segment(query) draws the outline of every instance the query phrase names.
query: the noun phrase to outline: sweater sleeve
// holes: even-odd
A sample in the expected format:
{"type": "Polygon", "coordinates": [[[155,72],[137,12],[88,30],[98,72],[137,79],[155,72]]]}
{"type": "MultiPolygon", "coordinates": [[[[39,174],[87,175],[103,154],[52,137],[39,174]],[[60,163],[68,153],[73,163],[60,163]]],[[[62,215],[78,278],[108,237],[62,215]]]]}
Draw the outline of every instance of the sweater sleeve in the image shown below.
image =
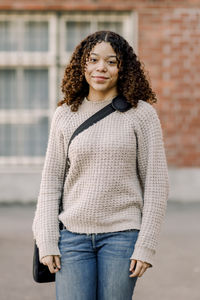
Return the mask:
{"type": "Polygon", "coordinates": [[[61,255],[58,247],[59,233],[59,223],[58,219],[59,201],[61,194],[62,187],[64,174],[65,163],[65,159],[64,140],[63,135],[59,127],[59,122],[61,117],[62,111],[61,107],[57,107],[54,113],[51,123],[49,135],[47,148],[45,158],[40,186],[39,195],[37,200],[37,204],[35,214],[32,226],[33,234],[34,238],[39,249],[39,259],[47,255],[61,255]]]}
{"type": "Polygon", "coordinates": [[[156,248],[160,235],[162,222],[165,215],[167,201],[169,193],[169,183],[168,170],[164,146],[161,124],[156,111],[152,105],[148,103],[144,103],[144,105],[138,114],[136,129],[137,149],[137,168],[143,192],[143,200],[142,221],[140,230],[137,241],[135,245],[134,251],[130,259],[134,259],[147,262],[153,265],[153,260],[156,252],[156,248]]]}

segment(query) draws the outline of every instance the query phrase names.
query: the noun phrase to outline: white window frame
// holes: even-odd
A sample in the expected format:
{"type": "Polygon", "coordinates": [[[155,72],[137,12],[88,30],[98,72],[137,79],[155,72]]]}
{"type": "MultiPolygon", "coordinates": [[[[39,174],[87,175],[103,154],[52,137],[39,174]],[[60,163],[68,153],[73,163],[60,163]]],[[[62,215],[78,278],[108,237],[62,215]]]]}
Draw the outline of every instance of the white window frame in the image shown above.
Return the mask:
{"type": "MultiPolygon", "coordinates": [[[[57,19],[55,13],[49,13],[43,14],[33,13],[29,14],[25,13],[15,14],[9,13],[11,14],[0,14],[0,21],[17,21],[18,26],[23,26],[23,22],[28,21],[47,21],[49,25],[48,51],[36,51],[32,52],[26,51],[0,51],[0,69],[8,69],[12,68],[19,72],[23,69],[30,68],[37,69],[48,68],[49,97],[49,105],[48,109],[38,109],[4,110],[0,109],[0,123],[3,124],[8,122],[12,124],[30,123],[35,121],[39,118],[45,116],[49,118],[49,130],[50,128],[50,122],[56,107],[56,98],[57,92],[56,88],[57,72],[57,58],[56,56],[57,52],[56,45],[57,23],[57,19]]],[[[44,161],[44,156],[34,156],[36,157],[28,156],[29,157],[23,156],[20,157],[16,156],[0,156],[0,166],[17,165],[42,165],[44,161]]]]}

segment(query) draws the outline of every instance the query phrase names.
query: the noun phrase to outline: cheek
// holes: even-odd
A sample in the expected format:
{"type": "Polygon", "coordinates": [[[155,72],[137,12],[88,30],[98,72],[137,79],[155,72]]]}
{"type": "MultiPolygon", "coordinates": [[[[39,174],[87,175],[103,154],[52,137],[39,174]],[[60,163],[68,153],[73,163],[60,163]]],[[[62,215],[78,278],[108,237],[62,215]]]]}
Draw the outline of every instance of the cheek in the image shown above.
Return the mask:
{"type": "Polygon", "coordinates": [[[89,77],[87,73],[85,71],[85,79],[88,84],[90,83],[89,77]]]}
{"type": "Polygon", "coordinates": [[[88,82],[91,78],[91,75],[93,71],[93,68],[89,66],[87,66],[87,68],[85,70],[85,77],[88,82]]]}
{"type": "Polygon", "coordinates": [[[88,75],[92,72],[92,68],[93,69],[91,65],[87,65],[87,67],[85,69],[85,74],[89,74],[88,75]]]}
{"type": "Polygon", "coordinates": [[[116,80],[118,79],[118,68],[117,70],[113,70],[112,75],[113,79],[116,80]]]}

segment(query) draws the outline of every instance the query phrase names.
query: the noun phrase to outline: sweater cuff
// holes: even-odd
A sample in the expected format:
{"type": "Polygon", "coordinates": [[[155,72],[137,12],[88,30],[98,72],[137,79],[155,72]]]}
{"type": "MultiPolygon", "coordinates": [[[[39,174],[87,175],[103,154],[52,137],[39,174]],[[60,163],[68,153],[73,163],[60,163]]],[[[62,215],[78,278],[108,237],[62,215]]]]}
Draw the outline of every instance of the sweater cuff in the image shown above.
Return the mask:
{"type": "Polygon", "coordinates": [[[144,262],[146,262],[152,265],[149,267],[152,267],[154,263],[155,250],[149,249],[145,247],[141,247],[139,248],[135,248],[135,249],[130,258],[131,259],[140,260],[144,262]]]}
{"type": "Polygon", "coordinates": [[[60,249],[59,251],[58,244],[56,243],[52,243],[54,242],[50,243],[49,242],[47,243],[40,243],[38,247],[39,249],[39,259],[41,263],[41,259],[45,256],[50,255],[57,255],[61,256],[60,249]]]}

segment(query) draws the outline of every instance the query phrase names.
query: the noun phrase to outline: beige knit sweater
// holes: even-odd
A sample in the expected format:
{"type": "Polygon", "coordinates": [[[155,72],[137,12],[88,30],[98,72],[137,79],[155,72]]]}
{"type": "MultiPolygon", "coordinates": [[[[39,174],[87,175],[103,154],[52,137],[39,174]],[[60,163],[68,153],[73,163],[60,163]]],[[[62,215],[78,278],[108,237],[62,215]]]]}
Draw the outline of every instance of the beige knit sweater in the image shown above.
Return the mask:
{"type": "Polygon", "coordinates": [[[52,119],[39,193],[37,205],[32,227],[34,237],[39,248],[40,259],[47,255],[61,255],[58,247],[59,233],[59,218],[69,231],[80,233],[99,233],[119,231],[130,229],[141,229],[134,250],[130,259],[138,259],[153,264],[154,257],[160,234],[162,222],[164,218],[169,191],[169,185],[168,172],[160,121],[154,107],[145,101],[140,100],[137,107],[124,112],[115,111],[103,119],[82,132],[74,138],[69,148],[69,157],[71,164],[65,180],[63,200],[64,211],[58,216],[58,204],[61,192],[66,158],[67,147],[70,137],[79,125],[96,112],[111,102],[111,100],[97,101],[89,101],[85,97],[77,112],[71,112],[70,107],[65,104],[56,108],[52,119]]]}

